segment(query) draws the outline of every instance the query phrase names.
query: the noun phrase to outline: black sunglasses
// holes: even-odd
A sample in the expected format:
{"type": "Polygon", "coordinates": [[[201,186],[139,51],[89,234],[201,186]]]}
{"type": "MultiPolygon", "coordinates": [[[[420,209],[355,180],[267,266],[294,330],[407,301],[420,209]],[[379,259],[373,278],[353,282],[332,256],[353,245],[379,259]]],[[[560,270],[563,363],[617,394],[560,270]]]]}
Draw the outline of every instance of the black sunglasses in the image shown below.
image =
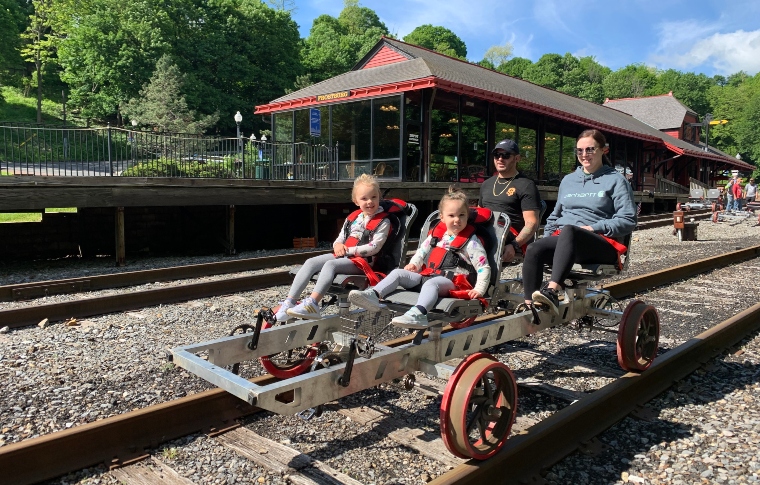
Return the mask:
{"type": "Polygon", "coordinates": [[[511,158],[514,154],[508,153],[494,153],[493,155],[494,159],[507,159],[511,158]]]}

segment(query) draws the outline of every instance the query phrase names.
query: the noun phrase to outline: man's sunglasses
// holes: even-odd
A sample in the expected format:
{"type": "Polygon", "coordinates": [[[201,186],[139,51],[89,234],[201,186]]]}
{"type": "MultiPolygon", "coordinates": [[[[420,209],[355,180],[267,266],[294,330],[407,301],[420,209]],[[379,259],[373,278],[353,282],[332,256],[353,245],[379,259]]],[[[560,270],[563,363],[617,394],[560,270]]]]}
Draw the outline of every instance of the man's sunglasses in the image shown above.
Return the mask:
{"type": "Polygon", "coordinates": [[[514,154],[508,153],[494,153],[493,155],[494,159],[507,159],[511,158],[514,154]]]}

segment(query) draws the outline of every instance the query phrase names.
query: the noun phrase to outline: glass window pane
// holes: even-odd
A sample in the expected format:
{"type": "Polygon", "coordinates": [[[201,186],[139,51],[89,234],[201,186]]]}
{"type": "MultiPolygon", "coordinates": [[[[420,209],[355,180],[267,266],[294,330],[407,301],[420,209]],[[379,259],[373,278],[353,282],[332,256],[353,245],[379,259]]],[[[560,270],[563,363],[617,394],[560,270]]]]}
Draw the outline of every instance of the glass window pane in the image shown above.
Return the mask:
{"type": "Polygon", "coordinates": [[[396,159],[400,157],[400,126],[401,122],[400,117],[400,108],[401,96],[394,96],[387,98],[375,99],[373,103],[374,107],[373,160],[396,159]]]}
{"type": "Polygon", "coordinates": [[[544,141],[543,184],[558,186],[560,179],[560,161],[561,157],[560,150],[560,146],[561,136],[556,134],[546,133],[544,141]]]}
{"type": "Polygon", "coordinates": [[[431,133],[430,180],[443,182],[450,181],[456,181],[458,161],[457,158],[457,147],[458,117],[456,112],[447,110],[438,109],[434,109],[431,114],[431,133]]]}
{"type": "Polygon", "coordinates": [[[536,180],[537,176],[535,169],[536,155],[536,132],[532,129],[520,127],[519,132],[519,138],[518,145],[520,149],[521,160],[518,164],[518,170],[531,179],[536,180]]]}
{"type": "Polygon", "coordinates": [[[273,114],[274,118],[274,128],[273,139],[278,142],[285,143],[292,143],[293,113],[291,112],[286,112],[284,113],[279,113],[273,114]]]}
{"type": "Polygon", "coordinates": [[[475,116],[463,115],[461,129],[461,156],[460,175],[459,180],[462,182],[482,182],[486,179],[487,167],[486,151],[487,149],[487,136],[486,132],[487,126],[486,120],[475,116]]]}
{"type": "Polygon", "coordinates": [[[572,137],[563,136],[563,156],[561,166],[561,176],[575,171],[578,163],[575,151],[576,149],[576,139],[572,137]]]}
{"type": "MultiPolygon", "coordinates": [[[[332,109],[332,128],[333,144],[338,143],[340,161],[370,160],[371,132],[371,105],[370,100],[334,105],[332,109]]],[[[346,173],[341,173],[342,178],[346,177],[346,173]]]]}

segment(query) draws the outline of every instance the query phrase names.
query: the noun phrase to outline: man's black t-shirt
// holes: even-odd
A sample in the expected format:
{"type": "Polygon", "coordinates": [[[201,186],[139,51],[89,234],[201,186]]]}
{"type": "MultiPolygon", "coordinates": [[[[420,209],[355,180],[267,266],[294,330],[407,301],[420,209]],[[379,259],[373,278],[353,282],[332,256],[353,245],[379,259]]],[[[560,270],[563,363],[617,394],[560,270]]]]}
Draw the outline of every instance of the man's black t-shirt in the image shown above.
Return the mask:
{"type": "Polygon", "coordinates": [[[539,192],[533,180],[519,173],[510,183],[503,183],[503,179],[499,179],[499,184],[494,188],[497,176],[493,176],[482,183],[480,189],[479,206],[506,213],[510,219],[510,225],[519,232],[526,225],[523,216],[523,211],[536,210],[541,210],[541,201],[539,192]]]}

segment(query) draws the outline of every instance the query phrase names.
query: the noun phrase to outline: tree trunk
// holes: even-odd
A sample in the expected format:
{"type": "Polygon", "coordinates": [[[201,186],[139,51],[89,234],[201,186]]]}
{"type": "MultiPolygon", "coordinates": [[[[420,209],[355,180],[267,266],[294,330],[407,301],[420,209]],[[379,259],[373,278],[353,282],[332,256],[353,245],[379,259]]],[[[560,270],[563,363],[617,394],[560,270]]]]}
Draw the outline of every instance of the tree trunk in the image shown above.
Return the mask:
{"type": "Polygon", "coordinates": [[[40,124],[42,123],[42,111],[41,107],[42,99],[42,90],[41,67],[41,62],[39,53],[38,53],[35,61],[37,77],[37,123],[40,124]]]}

